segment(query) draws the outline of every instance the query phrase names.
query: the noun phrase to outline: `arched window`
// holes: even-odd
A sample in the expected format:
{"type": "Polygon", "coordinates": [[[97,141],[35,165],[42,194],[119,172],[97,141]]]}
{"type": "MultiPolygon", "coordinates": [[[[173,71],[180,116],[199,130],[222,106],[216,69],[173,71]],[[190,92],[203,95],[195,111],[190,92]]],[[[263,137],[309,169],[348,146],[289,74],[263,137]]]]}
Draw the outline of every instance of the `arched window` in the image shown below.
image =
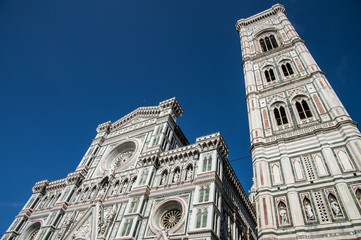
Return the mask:
{"type": "Polygon", "coordinates": [[[265,38],[261,38],[259,41],[261,47],[263,52],[265,52],[273,49],[278,47],[278,44],[276,39],[274,35],[269,35],[271,36],[266,36],[265,38]]]}
{"type": "Polygon", "coordinates": [[[146,182],[148,175],[148,171],[150,170],[146,169],[144,170],[143,171],[141,175],[140,182],[139,180],[139,185],[144,185],[146,182]]]}
{"type": "Polygon", "coordinates": [[[202,210],[204,211],[198,210],[196,217],[197,217],[196,226],[196,228],[202,228],[200,227],[205,228],[207,225],[207,221],[208,213],[207,209],[202,210]]]}
{"type": "Polygon", "coordinates": [[[285,109],[283,106],[278,107],[274,108],[274,115],[276,120],[277,126],[282,126],[280,125],[288,124],[288,121],[285,109]]]}
{"type": "Polygon", "coordinates": [[[199,202],[205,202],[209,201],[209,186],[202,186],[200,190],[199,198],[199,202]]]}
{"type": "Polygon", "coordinates": [[[212,166],[212,156],[207,156],[209,157],[204,157],[203,162],[203,172],[208,171],[210,171],[212,166]]]}
{"type": "Polygon", "coordinates": [[[138,207],[139,200],[137,199],[133,199],[131,202],[129,210],[129,213],[132,213],[136,212],[136,211],[138,207]]]}
{"type": "Polygon", "coordinates": [[[266,52],[267,50],[264,40],[265,39],[260,39],[260,44],[263,52],[266,52]]]}
{"type": "Polygon", "coordinates": [[[283,73],[285,77],[289,76],[294,74],[294,72],[292,68],[290,63],[284,63],[286,64],[282,64],[281,67],[283,73]]]}
{"type": "Polygon", "coordinates": [[[127,219],[127,221],[126,219],[123,227],[122,236],[128,236],[130,233],[133,222],[133,219],[127,219]]]}
{"type": "Polygon", "coordinates": [[[24,235],[22,235],[20,239],[29,240],[34,240],[38,234],[39,230],[40,230],[41,226],[40,222],[37,222],[33,224],[28,228],[27,229],[24,233],[24,235]]]}
{"type": "Polygon", "coordinates": [[[304,119],[312,117],[312,114],[309,107],[307,102],[304,100],[299,100],[301,101],[296,101],[296,108],[298,113],[301,120],[304,119]]]}
{"type": "Polygon", "coordinates": [[[265,40],[268,51],[269,50],[273,49],[271,42],[269,38],[270,37],[265,37],[265,40]]]}
{"type": "Polygon", "coordinates": [[[276,80],[275,75],[273,69],[267,69],[269,70],[265,70],[264,74],[265,72],[266,81],[269,82],[274,81],[276,80]]]}
{"type": "Polygon", "coordinates": [[[277,48],[278,46],[277,42],[274,36],[275,35],[270,35],[270,38],[273,48],[277,48]]]}

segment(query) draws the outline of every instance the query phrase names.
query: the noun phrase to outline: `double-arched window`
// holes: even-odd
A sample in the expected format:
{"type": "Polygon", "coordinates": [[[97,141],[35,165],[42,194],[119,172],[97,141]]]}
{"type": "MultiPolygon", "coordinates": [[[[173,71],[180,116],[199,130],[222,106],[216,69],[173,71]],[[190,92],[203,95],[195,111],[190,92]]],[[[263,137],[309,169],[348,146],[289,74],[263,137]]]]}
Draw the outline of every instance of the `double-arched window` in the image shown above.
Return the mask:
{"type": "Polygon", "coordinates": [[[196,215],[196,228],[205,228],[207,225],[207,221],[208,213],[207,209],[202,209],[204,210],[198,210],[197,214],[196,215]]]}
{"type": "Polygon", "coordinates": [[[275,120],[276,120],[277,126],[279,126],[283,125],[288,124],[288,121],[285,109],[283,106],[278,106],[280,107],[275,107],[273,111],[274,112],[275,120]]]}
{"type": "Polygon", "coordinates": [[[265,37],[259,40],[260,44],[261,47],[263,52],[265,52],[273,49],[278,47],[278,44],[274,35],[270,35],[265,37]]]}
{"type": "Polygon", "coordinates": [[[295,103],[296,108],[299,116],[301,120],[305,119],[313,117],[312,116],[312,114],[307,102],[303,99],[301,100],[297,100],[295,103]]]}
{"type": "Polygon", "coordinates": [[[281,67],[283,73],[285,77],[289,76],[294,74],[294,72],[290,63],[287,62],[287,63],[282,64],[281,67]]]}
{"type": "Polygon", "coordinates": [[[265,70],[264,72],[267,83],[269,83],[276,80],[274,72],[272,68],[265,70]]]}

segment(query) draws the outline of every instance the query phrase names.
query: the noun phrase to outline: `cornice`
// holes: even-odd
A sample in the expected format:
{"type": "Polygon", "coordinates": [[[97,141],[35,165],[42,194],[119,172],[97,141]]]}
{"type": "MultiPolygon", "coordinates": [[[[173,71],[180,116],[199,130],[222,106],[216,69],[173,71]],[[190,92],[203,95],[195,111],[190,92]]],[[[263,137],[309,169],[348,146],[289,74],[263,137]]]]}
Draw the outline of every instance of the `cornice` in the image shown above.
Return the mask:
{"type": "Polygon", "coordinates": [[[66,178],[67,183],[69,184],[73,184],[80,185],[80,183],[84,180],[86,176],[88,171],[87,168],[81,168],[83,169],[79,169],[76,171],[71,173],[70,172],[66,178]]]}
{"type": "Polygon", "coordinates": [[[244,19],[240,19],[237,21],[235,26],[238,32],[240,31],[241,27],[243,27],[262,20],[271,16],[275,15],[279,12],[286,14],[286,11],[283,5],[279,4],[275,4],[270,8],[252,16],[244,19]]]}
{"type": "Polygon", "coordinates": [[[277,83],[275,84],[271,87],[264,88],[260,90],[252,91],[247,93],[245,99],[247,99],[252,95],[257,95],[261,98],[272,95],[273,94],[283,92],[290,89],[301,86],[313,81],[312,77],[316,76],[317,74],[321,74],[325,76],[324,72],[317,70],[305,76],[298,77],[294,79],[290,80],[285,81],[287,82],[277,83]]]}
{"type": "Polygon", "coordinates": [[[284,132],[283,133],[278,135],[274,135],[270,137],[265,138],[261,141],[257,141],[257,142],[252,141],[250,149],[251,153],[256,147],[266,147],[278,144],[282,142],[287,142],[295,140],[299,140],[300,138],[309,136],[310,135],[314,135],[319,132],[326,132],[334,130],[338,130],[343,126],[347,125],[351,125],[357,128],[358,125],[356,121],[350,120],[344,120],[344,121],[336,123],[332,121],[324,123],[312,125],[306,128],[300,128],[296,130],[284,132]]]}
{"type": "Polygon", "coordinates": [[[159,117],[163,110],[172,109],[174,114],[176,118],[181,116],[183,112],[183,110],[175,97],[172,98],[161,102],[160,102],[158,106],[142,107],[140,107],[125,116],[113,123],[110,121],[100,124],[96,129],[98,133],[102,132],[106,132],[108,133],[116,130],[120,128],[129,122],[136,117],[142,116],[147,117],[159,117]]]}
{"type": "Polygon", "coordinates": [[[64,189],[67,184],[66,179],[62,179],[54,181],[53,181],[49,183],[50,184],[46,187],[46,191],[60,190],[64,189]]]}
{"type": "Polygon", "coordinates": [[[43,181],[36,182],[33,188],[32,189],[33,193],[38,193],[43,192],[48,185],[49,185],[50,181],[48,180],[41,180],[43,181]]]}
{"type": "Polygon", "coordinates": [[[229,152],[228,147],[225,142],[220,132],[215,133],[211,134],[210,134],[196,139],[196,142],[202,151],[206,150],[211,147],[216,148],[223,159],[224,158],[228,158],[228,154],[229,152]]]}

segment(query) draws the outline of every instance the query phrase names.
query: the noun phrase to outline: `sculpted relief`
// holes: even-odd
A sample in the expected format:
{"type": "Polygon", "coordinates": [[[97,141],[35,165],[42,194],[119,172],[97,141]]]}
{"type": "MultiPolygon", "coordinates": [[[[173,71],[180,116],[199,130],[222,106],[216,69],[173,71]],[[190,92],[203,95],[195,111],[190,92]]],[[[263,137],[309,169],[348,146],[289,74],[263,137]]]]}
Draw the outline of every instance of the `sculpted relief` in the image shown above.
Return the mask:
{"type": "Polygon", "coordinates": [[[133,154],[134,153],[134,149],[130,149],[132,150],[127,150],[118,154],[113,161],[110,169],[111,171],[111,172],[122,167],[123,164],[127,162],[127,160],[129,160],[133,154]]]}

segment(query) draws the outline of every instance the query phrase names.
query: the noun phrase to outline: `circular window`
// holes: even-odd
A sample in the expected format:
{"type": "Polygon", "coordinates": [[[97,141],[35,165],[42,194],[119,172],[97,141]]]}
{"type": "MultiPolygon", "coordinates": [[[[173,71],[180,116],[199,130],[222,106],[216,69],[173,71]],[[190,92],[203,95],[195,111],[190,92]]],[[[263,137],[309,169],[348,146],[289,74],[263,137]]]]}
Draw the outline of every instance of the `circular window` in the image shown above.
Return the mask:
{"type": "Polygon", "coordinates": [[[157,205],[151,215],[150,221],[150,225],[151,229],[155,232],[159,232],[163,230],[167,230],[167,232],[173,232],[180,228],[185,218],[186,205],[183,199],[173,197],[163,201],[158,204],[157,205]]]}
{"type": "Polygon", "coordinates": [[[112,171],[116,170],[123,169],[130,165],[130,164],[134,158],[137,147],[136,143],[132,141],[128,141],[117,146],[109,153],[102,165],[102,169],[112,171]]]}
{"type": "Polygon", "coordinates": [[[166,212],[163,216],[162,215],[161,222],[162,224],[165,229],[170,229],[174,227],[180,220],[182,215],[180,211],[176,209],[166,212]]]}

